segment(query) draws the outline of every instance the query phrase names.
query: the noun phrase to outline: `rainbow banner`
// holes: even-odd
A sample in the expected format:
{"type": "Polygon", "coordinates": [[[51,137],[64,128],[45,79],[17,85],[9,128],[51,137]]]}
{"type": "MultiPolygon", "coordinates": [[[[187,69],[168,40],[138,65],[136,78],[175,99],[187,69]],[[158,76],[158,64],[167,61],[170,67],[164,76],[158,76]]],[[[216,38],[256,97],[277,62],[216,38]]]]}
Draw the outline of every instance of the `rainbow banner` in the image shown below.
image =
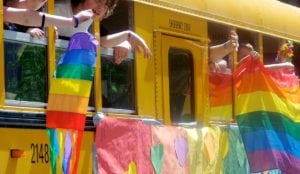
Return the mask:
{"type": "Polygon", "coordinates": [[[232,75],[231,74],[227,74],[211,72],[209,74],[209,86],[210,84],[209,90],[210,110],[210,120],[223,121],[230,121],[232,118],[233,113],[232,112],[232,105],[233,97],[232,93],[233,83],[232,75]]]}
{"type": "Polygon", "coordinates": [[[63,155],[62,166],[64,173],[76,173],[78,164],[82,139],[85,125],[85,121],[88,105],[96,61],[96,52],[98,43],[94,36],[87,33],[81,32],[73,35],[69,42],[69,45],[66,52],[59,62],[54,76],[51,82],[46,115],[46,127],[49,128],[48,133],[50,137],[50,150],[51,154],[50,158],[51,162],[52,174],[57,172],[56,166],[57,162],[56,161],[61,152],[63,155]],[[66,129],[68,131],[62,130],[59,129],[66,129]]]}
{"type": "Polygon", "coordinates": [[[293,69],[267,70],[261,62],[250,57],[247,61],[240,66],[233,75],[235,83],[235,112],[237,120],[249,163],[251,172],[255,173],[275,169],[279,169],[283,173],[290,173],[292,174],[300,172],[300,96],[299,83],[294,73],[293,69]]]}

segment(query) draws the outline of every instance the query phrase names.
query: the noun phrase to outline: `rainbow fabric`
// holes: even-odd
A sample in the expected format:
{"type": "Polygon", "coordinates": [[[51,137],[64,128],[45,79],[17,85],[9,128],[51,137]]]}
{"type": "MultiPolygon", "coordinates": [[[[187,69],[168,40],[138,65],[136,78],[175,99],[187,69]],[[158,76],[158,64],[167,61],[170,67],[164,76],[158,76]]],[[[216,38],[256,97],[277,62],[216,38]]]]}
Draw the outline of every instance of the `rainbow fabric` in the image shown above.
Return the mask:
{"type": "Polygon", "coordinates": [[[292,174],[300,172],[300,96],[299,83],[292,69],[283,69],[275,71],[267,70],[260,61],[249,58],[246,62],[239,67],[233,75],[235,83],[235,90],[236,94],[235,103],[235,112],[248,159],[251,172],[260,172],[273,169],[279,169],[283,173],[290,173],[292,174]]]}
{"type": "Polygon", "coordinates": [[[69,41],[69,45],[66,52],[63,56],[58,64],[55,74],[51,82],[46,117],[46,127],[49,128],[48,133],[50,137],[50,150],[51,154],[50,158],[51,162],[52,173],[57,173],[57,159],[60,154],[63,154],[62,164],[64,173],[76,173],[79,159],[81,145],[85,124],[85,120],[94,73],[96,61],[96,54],[98,42],[93,36],[87,33],[81,32],[73,35],[69,41]],[[66,130],[60,130],[62,129],[68,129],[66,130]]]}
{"type": "Polygon", "coordinates": [[[232,109],[232,98],[233,100],[232,92],[232,88],[233,82],[232,84],[233,79],[231,74],[226,74],[210,72],[209,75],[209,82],[210,88],[209,86],[210,92],[209,90],[210,97],[209,95],[210,105],[210,120],[224,121],[228,121],[232,119],[232,114],[233,116],[232,109]]]}

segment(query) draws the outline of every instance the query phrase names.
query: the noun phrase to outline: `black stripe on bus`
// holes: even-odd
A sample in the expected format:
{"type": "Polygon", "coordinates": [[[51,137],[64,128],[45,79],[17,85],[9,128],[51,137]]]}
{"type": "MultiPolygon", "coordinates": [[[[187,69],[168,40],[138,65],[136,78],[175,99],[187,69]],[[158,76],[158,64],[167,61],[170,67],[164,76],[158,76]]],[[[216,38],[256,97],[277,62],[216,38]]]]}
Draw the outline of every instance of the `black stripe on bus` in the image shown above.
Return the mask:
{"type": "MultiPolygon", "coordinates": [[[[45,114],[31,113],[16,112],[12,112],[0,111],[0,127],[11,128],[24,128],[33,129],[31,128],[38,129],[46,129],[46,119],[45,114]]],[[[88,131],[93,131],[95,130],[95,126],[94,126],[92,117],[86,117],[85,130],[88,131]]]]}

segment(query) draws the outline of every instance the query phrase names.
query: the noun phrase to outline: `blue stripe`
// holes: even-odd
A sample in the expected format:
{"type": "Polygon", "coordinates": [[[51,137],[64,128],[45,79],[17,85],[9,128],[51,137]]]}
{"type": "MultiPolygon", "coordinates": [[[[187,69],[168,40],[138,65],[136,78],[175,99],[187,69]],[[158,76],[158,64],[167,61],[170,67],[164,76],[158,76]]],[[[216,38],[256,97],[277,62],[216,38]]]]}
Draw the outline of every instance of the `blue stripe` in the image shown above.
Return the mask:
{"type": "Polygon", "coordinates": [[[93,67],[95,67],[96,63],[96,52],[87,50],[78,49],[76,50],[67,51],[61,59],[58,64],[58,65],[65,64],[76,64],[87,65],[93,67]]]}
{"type": "Polygon", "coordinates": [[[282,132],[276,132],[273,130],[260,130],[258,131],[252,132],[248,132],[244,134],[242,134],[242,137],[247,154],[257,151],[272,150],[276,150],[281,151],[285,153],[290,154],[294,156],[299,159],[300,159],[300,142],[289,135],[282,132]]]}

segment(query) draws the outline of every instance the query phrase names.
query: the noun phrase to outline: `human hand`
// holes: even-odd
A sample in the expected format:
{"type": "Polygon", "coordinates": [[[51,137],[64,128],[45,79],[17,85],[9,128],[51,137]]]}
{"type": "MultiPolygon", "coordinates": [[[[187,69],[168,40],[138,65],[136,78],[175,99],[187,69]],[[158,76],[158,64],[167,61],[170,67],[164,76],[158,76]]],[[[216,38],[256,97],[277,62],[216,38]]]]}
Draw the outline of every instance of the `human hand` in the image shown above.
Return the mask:
{"type": "MultiPolygon", "coordinates": [[[[93,19],[94,18],[94,14],[92,10],[90,9],[82,11],[81,11],[75,15],[74,16],[78,19],[78,23],[79,25],[84,22],[90,19],[93,19]]],[[[74,23],[76,22],[74,21],[73,21],[74,23]]]]}
{"type": "Polygon", "coordinates": [[[230,31],[229,39],[228,44],[229,48],[230,46],[231,48],[236,50],[236,52],[239,46],[238,36],[236,32],[234,31],[230,31]]]}
{"type": "Polygon", "coordinates": [[[129,42],[126,41],[122,43],[115,47],[114,48],[114,63],[119,64],[125,60],[128,56],[129,51],[130,53],[131,47],[129,43],[129,42]]]}
{"type": "Polygon", "coordinates": [[[42,30],[38,28],[30,28],[27,30],[27,34],[28,32],[31,36],[32,37],[40,39],[44,37],[45,37],[45,32],[42,30]]]}
{"type": "Polygon", "coordinates": [[[260,55],[257,51],[251,51],[250,54],[254,59],[255,60],[259,59],[260,55]]]}
{"type": "Polygon", "coordinates": [[[59,36],[58,34],[58,30],[56,26],[54,26],[55,38],[57,40],[59,36]]]}
{"type": "Polygon", "coordinates": [[[131,45],[131,47],[135,50],[139,52],[141,52],[141,49],[143,49],[144,53],[144,57],[146,58],[150,58],[152,55],[151,51],[143,39],[135,33],[130,31],[128,34],[128,40],[131,45]]]}

